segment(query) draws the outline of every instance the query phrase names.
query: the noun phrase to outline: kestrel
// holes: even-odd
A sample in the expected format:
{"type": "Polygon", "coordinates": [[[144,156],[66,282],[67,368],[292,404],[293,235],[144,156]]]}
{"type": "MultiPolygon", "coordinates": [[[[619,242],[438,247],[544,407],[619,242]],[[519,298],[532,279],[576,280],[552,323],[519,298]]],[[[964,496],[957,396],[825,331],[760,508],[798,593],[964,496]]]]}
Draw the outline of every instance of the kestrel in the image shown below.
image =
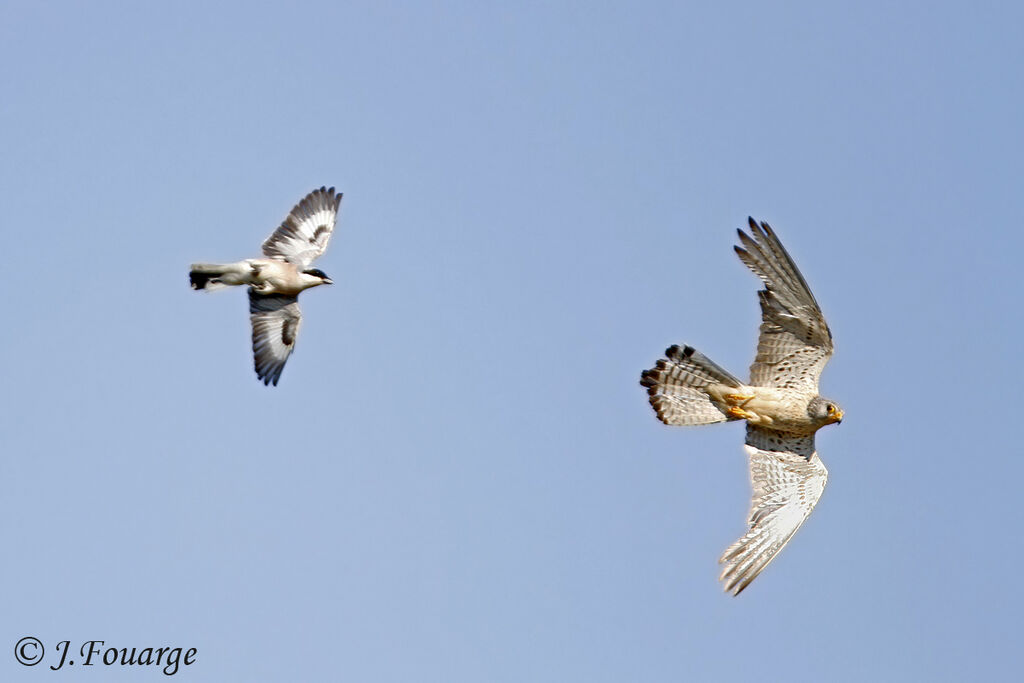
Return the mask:
{"type": "Polygon", "coordinates": [[[778,554],[810,514],[824,490],[828,473],[815,451],[814,435],[822,426],[842,422],[843,412],[835,401],[818,396],[819,376],[833,352],[832,336],[819,307],[804,278],[767,222],[757,223],[751,218],[749,222],[751,236],[738,229],[740,244],[734,248],[742,262],[764,283],[764,289],[758,292],[762,316],[756,357],[750,369],[750,382],[745,384],[692,347],[671,346],[653,368],[641,373],[641,385],[647,388],[650,402],[660,420],[669,425],[695,425],[738,420],[747,420],[745,448],[750,458],[750,473],[753,491],[748,531],[725,551],[719,561],[725,566],[720,576],[726,590],[738,595],[778,554]]]}
{"type": "Polygon", "coordinates": [[[265,385],[277,385],[285,364],[293,350],[301,320],[301,314],[297,301],[299,293],[306,289],[333,282],[322,270],[309,267],[312,261],[324,253],[334,229],[342,195],[333,188],[322,187],[309,194],[296,205],[280,226],[262,245],[263,258],[255,258],[227,264],[191,264],[190,281],[193,290],[213,290],[228,286],[248,285],[255,372],[265,385]]]}

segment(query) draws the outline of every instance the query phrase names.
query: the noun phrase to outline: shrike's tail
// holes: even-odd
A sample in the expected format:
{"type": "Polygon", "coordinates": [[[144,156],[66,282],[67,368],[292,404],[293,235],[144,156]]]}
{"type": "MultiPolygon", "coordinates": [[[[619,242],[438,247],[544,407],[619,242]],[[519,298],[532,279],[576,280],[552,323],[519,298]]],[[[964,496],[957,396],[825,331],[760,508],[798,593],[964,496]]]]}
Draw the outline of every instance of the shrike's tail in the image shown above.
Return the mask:
{"type": "Polygon", "coordinates": [[[726,413],[727,409],[709,395],[710,389],[742,386],[742,382],[692,347],[680,347],[675,345],[666,350],[667,358],[658,360],[655,367],[642,373],[640,384],[648,389],[649,400],[661,421],[670,425],[694,425],[715,423],[735,419],[726,413]]]}
{"type": "Polygon", "coordinates": [[[251,270],[249,266],[244,263],[224,264],[198,263],[191,265],[189,274],[191,287],[196,290],[206,290],[210,291],[233,285],[248,284],[246,277],[251,270]]]}
{"type": "Polygon", "coordinates": [[[218,279],[225,274],[225,266],[218,264],[204,264],[200,263],[191,265],[189,274],[191,287],[196,290],[212,290],[226,286],[218,279]]]}

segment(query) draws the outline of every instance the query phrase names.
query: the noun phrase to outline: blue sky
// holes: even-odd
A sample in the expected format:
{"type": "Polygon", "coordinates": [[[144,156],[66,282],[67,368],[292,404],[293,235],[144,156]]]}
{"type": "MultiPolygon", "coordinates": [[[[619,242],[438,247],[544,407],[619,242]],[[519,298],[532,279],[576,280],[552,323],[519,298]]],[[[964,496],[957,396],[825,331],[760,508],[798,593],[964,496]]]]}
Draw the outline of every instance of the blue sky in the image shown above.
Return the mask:
{"type": "Polygon", "coordinates": [[[50,657],[58,641],[106,640],[107,647],[197,647],[197,662],[174,676],[190,680],[506,681],[1005,680],[1018,670],[1020,530],[1020,274],[1022,195],[1022,10],[992,3],[849,4],[509,3],[58,3],[0,3],[0,178],[6,246],[0,482],[1,679],[152,680],[156,670],[22,668],[9,654],[22,636],[38,636],[50,657]],[[838,346],[821,388],[846,408],[845,422],[818,435],[831,481],[813,517],[778,558],[739,599],[721,593],[717,556],[742,532],[750,493],[739,425],[674,430],[657,423],[637,378],[672,343],[688,343],[743,376],[757,340],[756,283],[730,249],[748,214],[771,222],[804,272],[828,318],[838,346]],[[337,284],[303,294],[304,328],[278,388],[263,387],[253,375],[244,291],[205,295],[188,290],[189,262],[249,258],[300,197],[323,184],[345,192],[338,228],[321,266],[337,284]]]}

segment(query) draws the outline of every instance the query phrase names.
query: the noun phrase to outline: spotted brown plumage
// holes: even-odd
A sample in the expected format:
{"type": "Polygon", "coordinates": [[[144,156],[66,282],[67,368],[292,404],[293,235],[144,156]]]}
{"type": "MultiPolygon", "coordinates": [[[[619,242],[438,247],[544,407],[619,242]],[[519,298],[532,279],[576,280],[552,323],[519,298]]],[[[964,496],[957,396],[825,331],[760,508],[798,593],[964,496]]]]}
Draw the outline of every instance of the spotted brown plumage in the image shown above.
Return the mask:
{"type": "Polygon", "coordinates": [[[724,565],[720,578],[727,590],[738,596],[780,552],[811,513],[824,489],[828,473],[815,452],[814,433],[825,425],[841,421],[843,413],[836,402],[818,396],[819,375],[833,352],[832,335],[818,304],[798,268],[768,224],[750,219],[750,235],[740,229],[737,256],[765,285],[758,293],[762,316],[756,356],[750,370],[750,383],[743,383],[692,347],[671,346],[654,367],[641,373],[641,385],[647,388],[650,402],[660,420],[668,425],[694,425],[743,419],[748,421],[745,448],[749,458],[753,492],[747,532],[726,550],[719,561],[724,565]]]}
{"type": "Polygon", "coordinates": [[[751,218],[749,224],[753,238],[741,230],[737,230],[742,246],[733,247],[742,262],[763,281],[765,288],[758,293],[762,316],[756,357],[750,369],[751,384],[768,387],[803,388],[817,392],[818,379],[833,350],[832,335],[819,306],[802,275],[768,224],[763,222],[759,225],[751,218]]]}

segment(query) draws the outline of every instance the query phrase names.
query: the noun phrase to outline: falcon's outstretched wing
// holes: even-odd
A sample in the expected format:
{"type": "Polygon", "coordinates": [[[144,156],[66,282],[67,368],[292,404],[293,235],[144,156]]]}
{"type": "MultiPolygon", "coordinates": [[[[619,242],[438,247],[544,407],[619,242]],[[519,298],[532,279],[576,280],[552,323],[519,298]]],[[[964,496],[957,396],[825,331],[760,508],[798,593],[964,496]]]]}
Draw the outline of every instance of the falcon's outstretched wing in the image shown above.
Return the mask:
{"type": "Polygon", "coordinates": [[[255,372],[265,385],[277,384],[287,360],[293,350],[301,319],[301,313],[295,296],[271,295],[262,295],[250,288],[249,293],[255,372]]]}
{"type": "Polygon", "coordinates": [[[800,389],[817,393],[819,377],[833,350],[831,333],[820,309],[805,280],[769,225],[763,221],[759,226],[751,217],[749,223],[752,237],[738,229],[741,246],[735,247],[738,257],[765,283],[765,289],[758,292],[762,314],[757,354],[750,370],[752,386],[800,389]]]}
{"type": "Polygon", "coordinates": [[[300,270],[306,268],[325,251],[335,225],[342,194],[335,194],[335,188],[322,187],[309,194],[296,205],[282,224],[262,245],[262,251],[267,257],[287,261],[296,265],[300,270]]]}
{"type": "Polygon", "coordinates": [[[745,449],[750,457],[750,470],[753,492],[748,532],[725,551],[719,561],[725,565],[719,579],[725,583],[725,590],[737,595],[773,560],[807,518],[822,495],[827,479],[827,471],[815,452],[813,436],[792,436],[748,424],[745,449]]]}

